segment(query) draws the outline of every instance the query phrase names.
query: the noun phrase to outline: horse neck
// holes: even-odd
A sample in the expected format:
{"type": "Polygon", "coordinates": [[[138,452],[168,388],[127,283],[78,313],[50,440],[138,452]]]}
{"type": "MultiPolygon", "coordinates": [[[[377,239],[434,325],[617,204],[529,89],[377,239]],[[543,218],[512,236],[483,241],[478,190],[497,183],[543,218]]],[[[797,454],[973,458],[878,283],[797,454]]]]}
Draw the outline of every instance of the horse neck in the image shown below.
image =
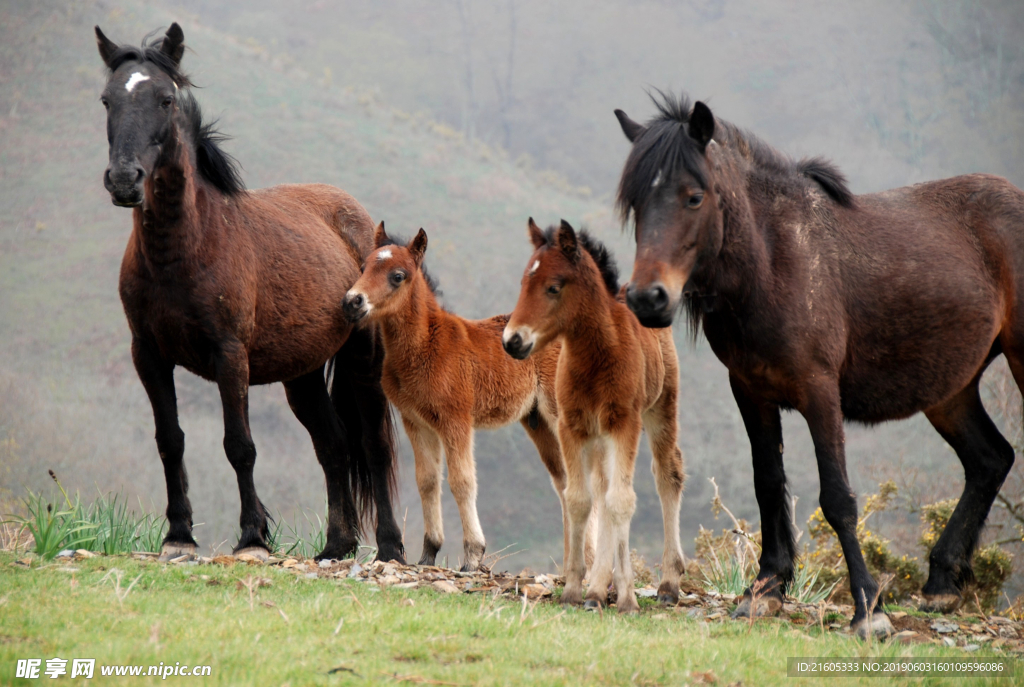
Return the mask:
{"type": "Polygon", "coordinates": [[[579,294],[574,307],[561,317],[566,324],[563,333],[563,346],[573,356],[585,355],[589,357],[602,354],[606,355],[613,354],[617,346],[618,336],[612,311],[615,306],[614,297],[609,294],[598,275],[596,280],[588,273],[587,278],[576,283],[585,287],[584,292],[579,294]]]}
{"type": "Polygon", "coordinates": [[[768,210],[760,200],[751,194],[751,177],[757,172],[751,161],[734,151],[728,151],[719,168],[723,175],[720,191],[722,199],[722,243],[718,253],[699,257],[690,280],[700,296],[725,299],[733,310],[746,305],[765,288],[770,277],[770,262],[769,249],[764,231],[768,210]]]}
{"type": "Polygon", "coordinates": [[[381,318],[380,322],[385,350],[388,357],[394,361],[402,361],[432,353],[430,333],[439,321],[449,316],[440,306],[420,272],[410,284],[412,290],[407,300],[406,308],[398,312],[393,312],[381,318]]]}
{"type": "Polygon", "coordinates": [[[144,182],[144,204],[134,210],[134,230],[138,235],[141,251],[149,265],[156,270],[190,264],[188,258],[197,252],[202,239],[201,218],[198,197],[218,192],[207,185],[196,173],[192,146],[179,127],[175,126],[152,172],[144,182]]]}

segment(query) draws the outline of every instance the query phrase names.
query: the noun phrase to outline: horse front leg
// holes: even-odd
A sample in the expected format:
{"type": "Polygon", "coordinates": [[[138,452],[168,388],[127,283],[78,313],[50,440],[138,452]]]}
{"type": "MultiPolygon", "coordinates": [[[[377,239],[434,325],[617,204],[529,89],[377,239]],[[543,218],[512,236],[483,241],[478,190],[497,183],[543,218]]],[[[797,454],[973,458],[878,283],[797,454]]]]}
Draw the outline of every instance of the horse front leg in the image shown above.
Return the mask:
{"type": "Polygon", "coordinates": [[[855,604],[855,611],[850,628],[863,639],[871,635],[886,637],[894,633],[893,626],[882,609],[879,586],[868,571],[857,537],[858,512],[855,494],[851,490],[846,472],[843,421],[837,380],[824,381],[825,375],[818,375],[819,383],[807,388],[805,401],[799,409],[807,421],[814,445],[820,480],[819,502],[825,517],[837,534],[850,575],[850,588],[855,604]]]}
{"type": "Polygon", "coordinates": [[[179,425],[176,404],[176,395],[173,374],[174,364],[162,358],[154,348],[136,337],[132,343],[132,357],[138,375],[148,395],[154,415],[157,448],[164,468],[168,502],[166,512],[168,531],[162,543],[160,561],[167,561],[182,555],[195,556],[197,545],[192,535],[192,509],[187,495],[188,480],[183,461],[184,445],[184,434],[179,425]]]}
{"type": "Polygon", "coordinates": [[[325,548],[317,554],[316,559],[341,559],[356,552],[358,544],[359,520],[349,482],[348,457],[349,444],[344,427],[335,412],[329,396],[321,367],[308,374],[284,383],[288,402],[295,416],[310,434],[316,455],[324,471],[327,494],[328,510],[325,548]]]}
{"type": "Polygon", "coordinates": [[[794,575],[795,543],[791,523],[790,509],[783,460],[783,443],[780,411],[777,405],[756,400],[736,377],[730,375],[731,387],[750,441],[753,461],[755,494],[759,507],[762,531],[762,551],[759,562],[759,574],[752,587],[747,589],[733,614],[733,618],[773,615],[781,610],[786,588],[794,575]]]}
{"type": "Polygon", "coordinates": [[[235,471],[239,488],[241,505],[240,521],[241,535],[238,543],[234,550],[235,555],[248,554],[263,559],[267,558],[269,549],[267,543],[269,532],[265,508],[257,496],[253,476],[256,454],[255,446],[250,433],[248,411],[249,368],[247,351],[240,342],[227,342],[216,357],[215,370],[222,403],[225,429],[223,444],[228,459],[235,471]]]}
{"type": "Polygon", "coordinates": [[[662,510],[664,542],[661,576],[658,591],[658,602],[668,606],[675,606],[679,597],[679,581],[685,570],[680,537],[680,510],[685,477],[682,453],[677,444],[678,433],[676,404],[672,402],[653,409],[643,418],[652,452],[652,470],[662,510]]]}
{"type": "Polygon", "coordinates": [[[402,420],[414,452],[415,475],[422,506],[424,532],[423,547],[419,565],[435,566],[437,554],[443,544],[444,538],[441,495],[441,485],[443,477],[440,439],[432,429],[420,425],[403,415],[402,420]]]}
{"type": "Polygon", "coordinates": [[[479,521],[476,502],[477,498],[477,485],[475,459],[473,453],[473,432],[470,419],[466,418],[464,422],[452,423],[455,427],[452,434],[443,438],[448,468],[448,479],[451,492],[458,506],[463,529],[464,551],[464,558],[461,571],[466,572],[478,570],[482,561],[485,550],[485,540],[479,521]]]}
{"type": "Polygon", "coordinates": [[[592,507],[592,500],[584,461],[583,440],[565,425],[564,421],[559,421],[559,435],[566,472],[565,499],[568,513],[569,535],[569,555],[564,569],[566,581],[561,600],[565,605],[581,605],[583,601],[583,579],[586,572],[585,551],[586,530],[592,507]]]}

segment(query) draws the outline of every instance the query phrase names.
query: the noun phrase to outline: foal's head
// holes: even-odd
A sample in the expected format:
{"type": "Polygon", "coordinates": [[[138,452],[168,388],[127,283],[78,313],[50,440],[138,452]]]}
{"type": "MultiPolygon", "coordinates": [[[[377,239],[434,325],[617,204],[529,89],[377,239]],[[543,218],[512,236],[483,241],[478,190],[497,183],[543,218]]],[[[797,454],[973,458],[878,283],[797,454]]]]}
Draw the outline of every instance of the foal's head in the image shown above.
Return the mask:
{"type": "Polygon", "coordinates": [[[174,22],[162,38],[150,44],[144,40],[141,46],[118,45],[107,38],[97,25],[95,31],[100,55],[109,71],[109,77],[100,99],[107,110],[107,134],[109,145],[109,162],[104,175],[104,184],[115,205],[133,207],[144,203],[144,180],[150,176],[177,131],[183,132],[195,147],[195,167],[203,178],[228,196],[244,188],[233,160],[218,147],[221,136],[209,125],[203,123],[200,108],[188,89],[192,84],[179,67],[185,49],[183,30],[174,22]]]}
{"type": "Polygon", "coordinates": [[[382,221],[375,231],[375,243],[377,247],[366,259],[362,274],[347,293],[342,303],[344,313],[351,322],[357,322],[368,316],[372,319],[394,313],[405,311],[411,294],[418,288],[423,287],[433,291],[434,287],[432,280],[422,269],[427,243],[427,236],[422,227],[413,240],[406,245],[395,242],[386,234],[382,221]]]}
{"type": "Polygon", "coordinates": [[[530,239],[535,249],[522,279],[520,295],[503,334],[503,345],[507,353],[518,359],[524,359],[556,338],[576,321],[593,309],[598,300],[616,294],[619,288],[617,267],[605,247],[583,231],[578,234],[566,221],[542,231],[530,217],[528,228],[530,239]]]}
{"type": "Polygon", "coordinates": [[[685,96],[677,100],[667,96],[660,102],[656,101],[660,114],[645,126],[633,121],[621,110],[615,110],[624,134],[634,144],[623,171],[618,192],[618,206],[625,222],[631,214],[635,221],[637,251],[632,280],[627,289],[627,304],[645,326],[667,327],[700,256],[717,254],[721,247],[723,222],[715,166],[715,119],[708,107],[699,101],[691,109],[685,96]]]}

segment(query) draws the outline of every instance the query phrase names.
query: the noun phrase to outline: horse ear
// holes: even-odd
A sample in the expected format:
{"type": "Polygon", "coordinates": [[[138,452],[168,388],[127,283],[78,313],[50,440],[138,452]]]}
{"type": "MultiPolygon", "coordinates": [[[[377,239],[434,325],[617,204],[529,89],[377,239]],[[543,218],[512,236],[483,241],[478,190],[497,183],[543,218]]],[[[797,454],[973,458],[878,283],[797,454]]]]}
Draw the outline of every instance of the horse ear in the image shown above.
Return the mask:
{"type": "Polygon", "coordinates": [[[576,234],[572,226],[563,219],[561,221],[557,236],[557,242],[559,247],[568,258],[575,260],[578,255],[578,244],[576,234]]]}
{"type": "Polygon", "coordinates": [[[375,229],[374,234],[374,245],[378,248],[385,244],[389,239],[385,231],[385,226],[382,220],[375,229]]]}
{"type": "Polygon", "coordinates": [[[170,57],[176,68],[179,64],[184,54],[184,36],[183,31],[177,23],[172,23],[166,33],[164,38],[161,43],[160,51],[170,57]]]}
{"type": "Polygon", "coordinates": [[[417,265],[421,265],[426,250],[428,241],[426,232],[421,227],[415,238],[409,244],[408,249],[417,265]]]}
{"type": "Polygon", "coordinates": [[[528,232],[531,242],[536,249],[540,249],[546,245],[546,240],[542,231],[534,221],[532,217],[530,217],[528,223],[528,232]]]}
{"type": "Polygon", "coordinates": [[[631,142],[635,142],[645,131],[645,127],[631,119],[624,111],[617,109],[614,112],[627,139],[631,142]]]}
{"type": "Polygon", "coordinates": [[[94,27],[96,36],[99,53],[105,64],[110,68],[110,59],[119,46],[107,38],[98,25],[94,27]]]}
{"type": "Polygon", "coordinates": [[[703,102],[697,101],[689,118],[689,135],[700,144],[702,149],[706,147],[713,137],[715,129],[715,123],[713,114],[703,102]]]}

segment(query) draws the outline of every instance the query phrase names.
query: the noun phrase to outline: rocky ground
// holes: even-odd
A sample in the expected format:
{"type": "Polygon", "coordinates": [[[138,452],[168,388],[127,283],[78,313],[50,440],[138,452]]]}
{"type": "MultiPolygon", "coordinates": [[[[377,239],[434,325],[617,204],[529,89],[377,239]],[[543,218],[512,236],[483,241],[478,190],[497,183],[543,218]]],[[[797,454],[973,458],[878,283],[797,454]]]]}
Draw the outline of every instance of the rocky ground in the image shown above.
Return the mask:
{"type": "MultiPolygon", "coordinates": [[[[475,594],[493,598],[521,599],[526,603],[556,603],[565,579],[560,575],[538,574],[526,569],[519,573],[495,572],[485,567],[475,572],[462,572],[435,566],[406,565],[379,561],[360,563],[352,559],[316,561],[311,559],[271,557],[265,561],[242,553],[238,556],[222,555],[211,558],[184,555],[170,561],[168,565],[196,566],[196,574],[201,577],[203,565],[249,565],[262,571],[316,578],[354,580],[379,589],[427,590],[447,594],[475,594]]],[[[941,644],[970,651],[983,649],[1024,656],[1024,619],[995,615],[981,615],[961,611],[947,616],[898,610],[889,613],[896,633],[890,641],[941,644]]],[[[729,618],[737,597],[705,591],[699,583],[684,577],[681,583],[681,598],[674,607],[666,607],[655,603],[657,588],[649,584],[636,590],[642,612],[669,619],[677,614],[711,623],[751,622],[729,618]]],[[[828,632],[847,633],[853,606],[831,603],[803,604],[789,599],[775,618],[755,621],[786,623],[794,633],[816,628],[828,632]]],[[[63,551],[54,562],[72,570],[75,561],[96,556],[92,551],[63,551]]],[[[157,554],[135,553],[132,558],[156,562],[157,554]]],[[[271,578],[261,578],[255,569],[254,585],[271,584],[271,578]]],[[[15,564],[29,565],[30,561],[24,560],[15,564]]]]}

